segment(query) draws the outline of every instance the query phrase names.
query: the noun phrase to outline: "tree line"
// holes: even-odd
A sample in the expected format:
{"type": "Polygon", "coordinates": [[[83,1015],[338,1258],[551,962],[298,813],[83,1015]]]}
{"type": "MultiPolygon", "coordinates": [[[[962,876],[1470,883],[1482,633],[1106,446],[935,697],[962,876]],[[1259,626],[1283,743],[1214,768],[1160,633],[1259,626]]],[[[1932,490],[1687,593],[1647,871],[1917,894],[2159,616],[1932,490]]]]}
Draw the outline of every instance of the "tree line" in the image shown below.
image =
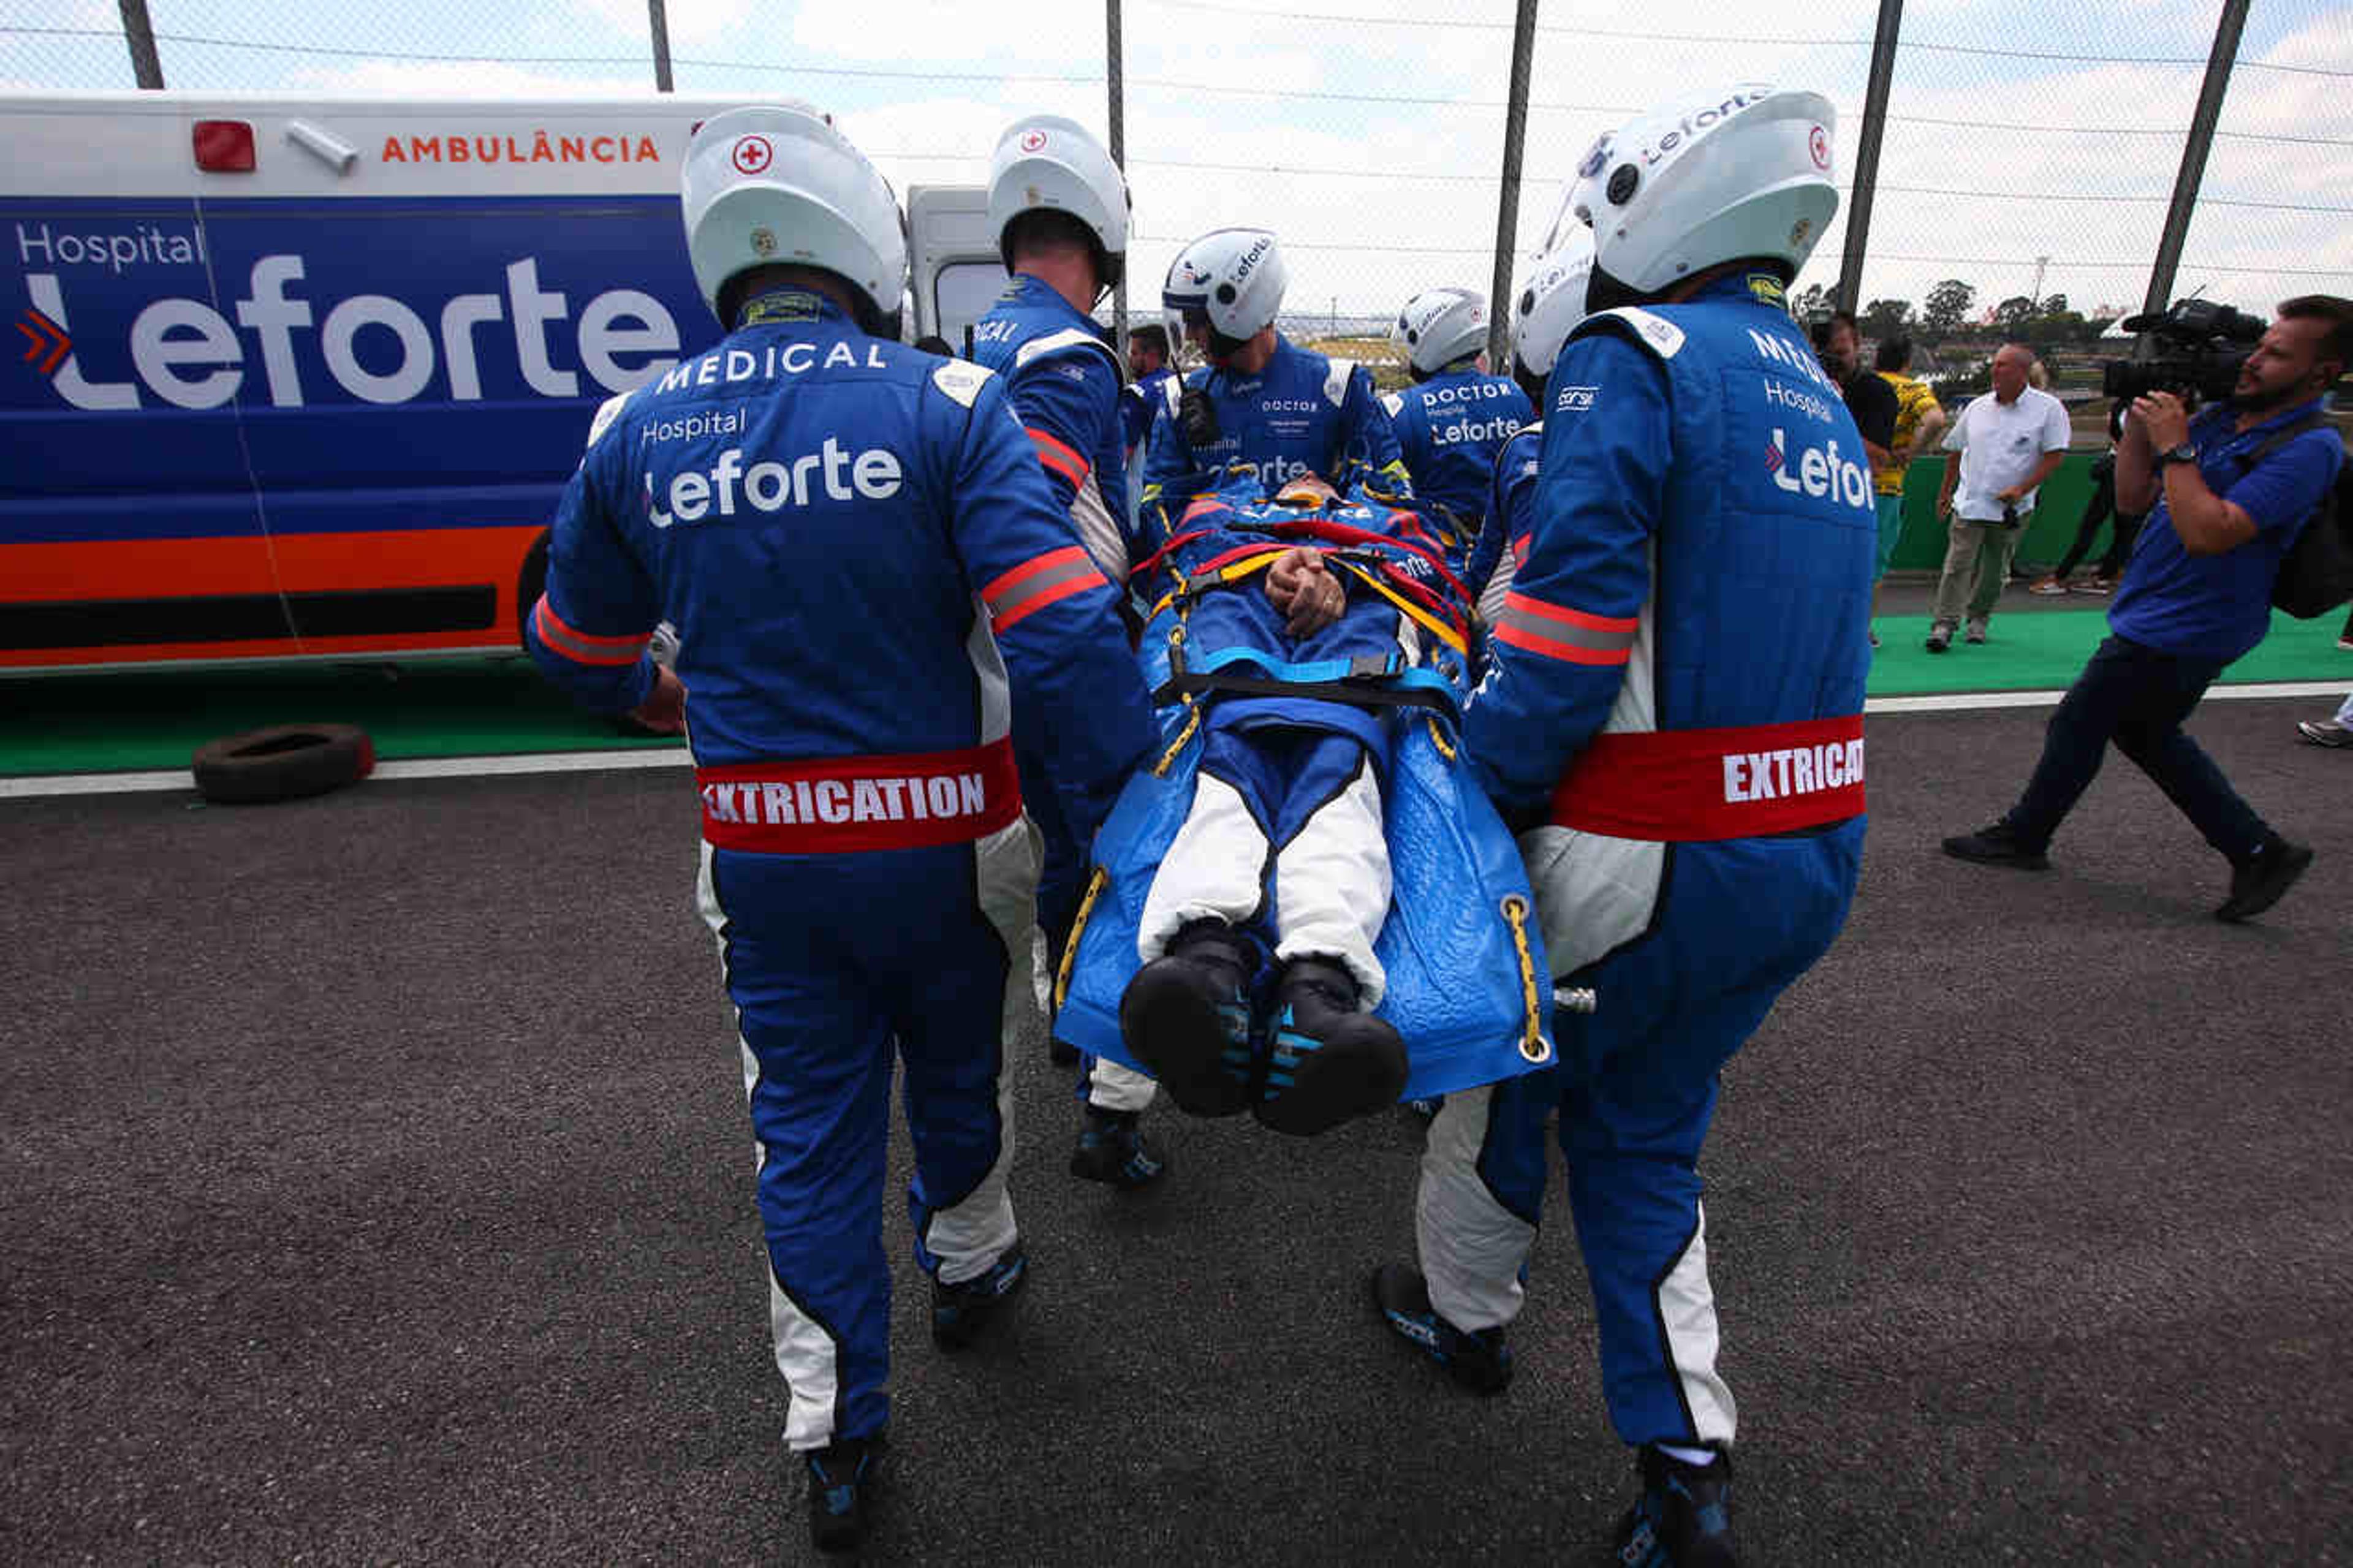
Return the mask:
{"type": "MultiPolygon", "coordinates": [[[[1879,342],[1902,335],[1930,346],[1957,336],[1975,336],[1989,331],[2037,345],[2091,345],[2116,319],[2112,316],[2088,317],[2070,308],[2066,294],[2057,292],[2041,300],[2023,294],[2002,299],[1994,308],[1992,327],[1981,329],[1977,321],[1978,289],[1959,279],[1947,279],[1936,284],[1918,305],[1905,299],[1874,299],[1857,313],[1862,335],[1879,342]]],[[[1826,319],[1835,308],[1837,284],[1808,286],[1794,296],[1791,311],[1801,321],[1826,319]]]]}

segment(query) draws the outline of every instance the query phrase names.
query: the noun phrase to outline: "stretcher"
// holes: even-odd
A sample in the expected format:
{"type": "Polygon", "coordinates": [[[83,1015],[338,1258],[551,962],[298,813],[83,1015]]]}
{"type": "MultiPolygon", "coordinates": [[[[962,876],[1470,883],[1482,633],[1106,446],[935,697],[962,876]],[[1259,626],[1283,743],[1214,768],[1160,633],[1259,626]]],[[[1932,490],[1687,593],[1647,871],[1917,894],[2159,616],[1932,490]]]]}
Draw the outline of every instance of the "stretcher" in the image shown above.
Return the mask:
{"type": "MultiPolygon", "coordinates": [[[[1136,574],[1140,601],[1149,607],[1138,647],[1146,679],[1161,703],[1162,752],[1129,783],[1094,840],[1087,890],[1052,988],[1056,1037],[1086,1051],[1144,1071],[1120,1039],[1119,1000],[1137,968],[1137,926],[1152,879],[1191,807],[1209,706],[1225,696],[1286,691],[1362,706],[1388,731],[1383,810],[1395,890],[1374,949],[1387,973],[1387,991],[1377,1010],[1407,1041],[1410,1070],[1401,1099],[1419,1100],[1495,1082],[1552,1064],[1554,994],[1530,888],[1515,843],[1460,756],[1461,703],[1467,674],[1461,616],[1452,593],[1416,595],[1402,578],[1388,584],[1428,621],[1449,622],[1453,634],[1426,638],[1423,659],[1286,664],[1260,649],[1188,647],[1186,614],[1194,593],[1263,591],[1249,571],[1208,585],[1162,555],[1136,574]]],[[[1337,552],[1339,568],[1364,581],[1379,576],[1381,547],[1362,524],[1388,509],[1335,499],[1314,512],[1271,501],[1230,508],[1219,515],[1219,534],[1323,544],[1337,552]]],[[[1231,549],[1208,559],[1246,566],[1231,549]]]]}

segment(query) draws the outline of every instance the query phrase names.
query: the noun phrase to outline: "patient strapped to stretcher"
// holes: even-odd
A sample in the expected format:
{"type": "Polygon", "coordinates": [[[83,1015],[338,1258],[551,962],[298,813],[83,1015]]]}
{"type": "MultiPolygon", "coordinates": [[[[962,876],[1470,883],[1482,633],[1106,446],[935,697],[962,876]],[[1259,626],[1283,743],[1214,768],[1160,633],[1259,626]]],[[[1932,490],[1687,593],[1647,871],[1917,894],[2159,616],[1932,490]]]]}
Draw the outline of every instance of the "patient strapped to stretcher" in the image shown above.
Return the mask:
{"type": "Polygon", "coordinates": [[[1185,1110],[1214,1116],[1248,1110],[1274,1130],[1309,1135],[1398,1100],[1491,1082],[1550,1060],[1548,983],[1521,864],[1508,833],[1455,760],[1453,735],[1465,663],[1467,595],[1411,511],[1305,482],[1265,500],[1246,475],[1229,488],[1195,497],[1130,584],[1148,610],[1141,651],[1165,708],[1171,740],[1158,768],[1131,783],[1094,845],[1095,874],[1060,978],[1057,1033],[1085,1049],[1150,1070],[1185,1110]]]}

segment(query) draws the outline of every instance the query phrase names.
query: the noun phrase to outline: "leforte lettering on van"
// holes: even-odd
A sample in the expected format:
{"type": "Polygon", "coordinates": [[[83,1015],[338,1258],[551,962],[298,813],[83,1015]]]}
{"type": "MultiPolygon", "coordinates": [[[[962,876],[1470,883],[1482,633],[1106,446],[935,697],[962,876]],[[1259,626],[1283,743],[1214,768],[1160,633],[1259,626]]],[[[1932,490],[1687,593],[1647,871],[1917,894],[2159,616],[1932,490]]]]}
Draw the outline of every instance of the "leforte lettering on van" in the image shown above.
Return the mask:
{"type": "MultiPolygon", "coordinates": [[[[195,409],[216,407],[237,395],[247,376],[248,347],[240,327],[257,344],[270,405],[304,406],[307,388],[296,351],[297,334],[315,332],[317,348],[334,384],[353,397],[374,404],[404,404],[423,395],[439,370],[456,402],[483,398],[475,335],[478,329],[506,321],[522,376],[532,393],[553,399],[581,396],[580,373],[553,363],[544,328],[569,315],[567,296],[541,289],[536,258],[523,258],[504,268],[504,291],[459,294],[440,302],[432,326],[417,308],[385,294],[362,294],[318,306],[291,289],[306,276],[302,256],[264,255],[253,263],[245,297],[233,302],[234,322],[198,299],[164,298],[150,301],[132,323],[130,348],[138,382],[90,382],[69,358],[52,382],[67,404],[86,410],[136,408],[140,385],[164,403],[195,409]],[[358,345],[365,336],[387,341],[370,345],[375,370],[363,363],[358,345]]],[[[657,298],[637,289],[615,289],[596,294],[580,310],[575,335],[580,369],[608,394],[632,390],[675,366],[681,339],[676,322],[657,298]]],[[[61,326],[71,327],[58,273],[43,271],[25,275],[32,304],[61,326]]],[[[48,241],[62,262],[66,235],[48,241]]]]}

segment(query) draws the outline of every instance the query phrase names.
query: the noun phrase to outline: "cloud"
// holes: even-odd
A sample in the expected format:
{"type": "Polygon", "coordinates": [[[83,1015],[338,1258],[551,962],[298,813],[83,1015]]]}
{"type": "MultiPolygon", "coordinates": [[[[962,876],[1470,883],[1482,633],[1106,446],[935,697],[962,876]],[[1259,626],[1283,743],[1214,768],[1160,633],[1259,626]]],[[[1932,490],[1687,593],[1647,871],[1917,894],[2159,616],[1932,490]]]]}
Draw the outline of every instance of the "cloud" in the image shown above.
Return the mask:
{"type": "MultiPolygon", "coordinates": [[[[1487,286],[1498,203],[1514,9],[1503,0],[1430,0],[1395,20],[1378,0],[1123,0],[1127,148],[1140,235],[1130,267],[1146,297],[1183,240],[1226,223],[1272,226],[1287,243],[1294,298],[1372,314],[1431,282],[1487,286]]],[[[2214,26],[2211,0],[2095,0],[2021,15],[2013,0],[1947,0],[1906,15],[1861,293],[1920,300],[1938,278],[1959,276],[1993,300],[2040,286],[2082,304],[2139,303],[2214,26]]],[[[1045,110],[1105,127],[1104,22],[1101,0],[1042,0],[994,9],[954,0],[815,0],[755,9],[751,0],[667,0],[681,93],[750,99],[802,96],[828,107],[898,184],[977,182],[996,132],[1019,113],[1045,110]]],[[[1877,0],[1825,0],[1799,10],[1742,14],[1708,0],[1653,0],[1632,13],[1614,0],[1547,0],[1536,40],[1515,247],[1525,257],[1548,226],[1574,163],[1599,132],[1697,86],[1761,79],[1823,89],[1840,105],[1839,169],[1852,171],[1877,0]]],[[[2353,69],[2353,30],[2333,0],[2297,0],[2252,15],[2180,274],[2238,303],[2260,305],[2302,288],[2353,292],[2353,228],[2335,208],[2352,206],[2353,124],[2343,90],[2353,69]]],[[[583,66],[343,59],[235,48],[182,49],[184,79],[259,89],[447,97],[644,96],[649,85],[644,0],[565,0],[516,17],[385,6],[333,42],[404,52],[597,57],[583,66]]],[[[265,42],[326,38],[314,9],[293,0],[249,0],[211,31],[265,42]]],[[[66,86],[82,60],[23,47],[0,70],[66,86]]],[[[1851,205],[1825,236],[1801,281],[1834,279],[1851,205]]],[[[112,0],[61,0],[101,27],[114,26],[112,0]]]]}
{"type": "MultiPolygon", "coordinates": [[[[673,54],[690,52],[719,41],[748,21],[754,15],[753,0],[666,0],[664,14],[670,45],[673,54]]],[[[649,9],[644,0],[573,0],[576,6],[617,32],[645,39],[650,51],[649,9]]]]}
{"type": "Polygon", "coordinates": [[[485,62],[368,60],[299,69],[284,85],[288,90],[327,95],[448,100],[658,98],[649,69],[645,75],[561,75],[553,68],[485,62]]]}

